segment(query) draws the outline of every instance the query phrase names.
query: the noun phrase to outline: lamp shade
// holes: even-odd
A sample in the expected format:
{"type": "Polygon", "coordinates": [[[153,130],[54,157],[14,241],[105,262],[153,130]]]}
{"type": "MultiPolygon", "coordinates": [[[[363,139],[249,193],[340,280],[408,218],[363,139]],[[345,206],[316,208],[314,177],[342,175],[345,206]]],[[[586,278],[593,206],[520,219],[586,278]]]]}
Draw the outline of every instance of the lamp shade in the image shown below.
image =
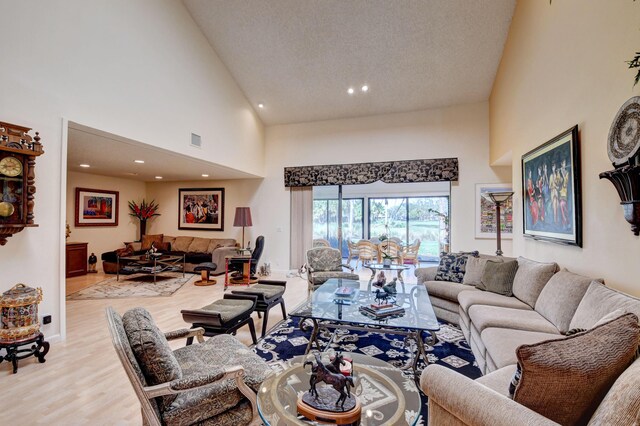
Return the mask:
{"type": "Polygon", "coordinates": [[[483,194],[484,197],[494,203],[502,203],[507,201],[512,195],[513,197],[514,192],[489,192],[491,193],[487,193],[483,194]]]}
{"type": "Polygon", "coordinates": [[[234,225],[235,227],[239,227],[252,226],[251,212],[249,207],[237,207],[235,212],[234,225]]]}

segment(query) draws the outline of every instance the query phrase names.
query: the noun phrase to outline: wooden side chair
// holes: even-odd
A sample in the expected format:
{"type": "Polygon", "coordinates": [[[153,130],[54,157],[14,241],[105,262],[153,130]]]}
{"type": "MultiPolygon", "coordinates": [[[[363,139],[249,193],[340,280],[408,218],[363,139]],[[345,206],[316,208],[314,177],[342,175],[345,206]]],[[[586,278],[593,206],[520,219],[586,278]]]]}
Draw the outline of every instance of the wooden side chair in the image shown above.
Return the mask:
{"type": "Polygon", "coordinates": [[[419,250],[421,241],[417,238],[414,243],[403,248],[402,255],[404,264],[411,264],[415,267],[420,267],[420,263],[418,255],[419,250]]]}
{"type": "Polygon", "coordinates": [[[347,263],[349,265],[352,259],[357,260],[358,258],[359,253],[357,243],[355,243],[351,241],[347,241],[348,252],[347,263]]]}
{"type": "Polygon", "coordinates": [[[377,261],[378,252],[377,251],[377,246],[372,242],[368,240],[359,240],[356,245],[358,252],[358,259],[356,263],[356,269],[360,261],[363,265],[368,263],[377,261]]]}

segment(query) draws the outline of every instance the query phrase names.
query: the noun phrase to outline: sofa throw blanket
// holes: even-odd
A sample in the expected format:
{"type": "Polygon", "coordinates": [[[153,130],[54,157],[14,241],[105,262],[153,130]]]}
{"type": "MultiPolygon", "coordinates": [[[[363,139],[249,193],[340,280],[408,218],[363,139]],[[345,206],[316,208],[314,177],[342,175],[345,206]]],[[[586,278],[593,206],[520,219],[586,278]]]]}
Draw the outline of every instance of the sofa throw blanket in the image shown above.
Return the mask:
{"type": "Polygon", "coordinates": [[[436,274],[435,281],[446,281],[458,283],[462,283],[464,277],[467,260],[470,256],[478,258],[479,254],[478,250],[473,252],[449,253],[442,252],[439,265],[436,274]]]}

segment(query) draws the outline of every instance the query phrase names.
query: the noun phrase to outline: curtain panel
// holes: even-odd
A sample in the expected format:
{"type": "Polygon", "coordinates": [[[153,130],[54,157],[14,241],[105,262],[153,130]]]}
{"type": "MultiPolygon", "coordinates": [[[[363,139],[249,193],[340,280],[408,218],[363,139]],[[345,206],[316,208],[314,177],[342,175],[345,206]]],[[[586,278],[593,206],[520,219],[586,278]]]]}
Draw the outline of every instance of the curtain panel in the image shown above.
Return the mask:
{"type": "Polygon", "coordinates": [[[298,269],[306,263],[306,251],[312,248],[313,230],[313,196],[312,187],[295,187],[290,190],[291,213],[290,234],[290,269],[298,269]]]}
{"type": "Polygon", "coordinates": [[[386,183],[402,183],[452,181],[458,181],[458,158],[442,158],[440,159],[430,159],[346,164],[285,167],[284,172],[285,187],[295,187],[368,184],[379,180],[386,183]]]}

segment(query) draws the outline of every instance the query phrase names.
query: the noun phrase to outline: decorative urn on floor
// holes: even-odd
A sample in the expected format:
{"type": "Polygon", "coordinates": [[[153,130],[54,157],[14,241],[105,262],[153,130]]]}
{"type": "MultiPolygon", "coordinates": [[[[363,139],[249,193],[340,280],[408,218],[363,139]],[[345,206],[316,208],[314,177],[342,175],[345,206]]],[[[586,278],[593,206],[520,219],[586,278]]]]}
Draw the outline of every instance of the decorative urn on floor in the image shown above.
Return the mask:
{"type": "Polygon", "coordinates": [[[0,362],[5,360],[13,363],[13,372],[17,373],[17,360],[25,358],[32,355],[36,356],[41,363],[45,361],[44,357],[49,349],[49,343],[44,341],[44,337],[40,330],[40,326],[38,314],[38,305],[42,299],[42,290],[29,287],[24,284],[16,284],[13,288],[3,293],[0,299],[0,348],[4,348],[7,354],[0,358],[0,362]],[[21,346],[32,344],[30,349],[17,349],[21,346]]]}

